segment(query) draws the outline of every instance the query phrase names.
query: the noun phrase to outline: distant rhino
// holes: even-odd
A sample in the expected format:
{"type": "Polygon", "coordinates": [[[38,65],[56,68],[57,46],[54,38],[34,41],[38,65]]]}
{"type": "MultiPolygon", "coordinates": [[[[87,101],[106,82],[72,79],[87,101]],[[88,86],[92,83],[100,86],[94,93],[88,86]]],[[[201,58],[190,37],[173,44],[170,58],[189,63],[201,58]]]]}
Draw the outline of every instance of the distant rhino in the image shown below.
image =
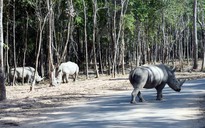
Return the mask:
{"type": "Polygon", "coordinates": [[[134,89],[131,94],[132,95],[131,102],[131,103],[135,104],[136,102],[135,98],[138,96],[140,102],[143,102],[144,100],[141,94],[142,87],[143,88],[149,89],[151,88],[155,88],[157,91],[157,96],[156,100],[162,100],[163,96],[162,95],[162,91],[166,84],[168,84],[169,87],[178,92],[180,92],[181,88],[181,87],[185,81],[185,80],[180,82],[180,81],[177,80],[174,73],[175,71],[175,69],[171,69],[166,66],[167,65],[161,64],[159,65],[153,65],[141,66],[136,68],[130,72],[129,77],[130,82],[132,85],[134,89]]]}
{"type": "MultiPolygon", "coordinates": [[[[25,81],[25,82],[29,83],[33,82],[35,70],[33,67],[24,67],[24,75],[23,72],[23,67],[17,67],[16,69],[16,73],[15,78],[18,82],[18,80],[21,81],[24,77],[25,81]]],[[[14,74],[15,68],[11,68],[10,72],[9,76],[10,74],[10,80],[11,82],[14,76],[14,74]]],[[[37,71],[36,78],[36,82],[39,82],[43,80],[44,79],[40,76],[39,75],[37,71]]]]}
{"type": "Polygon", "coordinates": [[[68,83],[69,74],[70,75],[72,75],[73,79],[73,81],[76,81],[79,71],[79,67],[76,63],[69,61],[67,62],[61,63],[59,67],[58,66],[57,75],[57,80],[56,78],[57,84],[61,84],[59,83],[64,82],[68,83]]]}

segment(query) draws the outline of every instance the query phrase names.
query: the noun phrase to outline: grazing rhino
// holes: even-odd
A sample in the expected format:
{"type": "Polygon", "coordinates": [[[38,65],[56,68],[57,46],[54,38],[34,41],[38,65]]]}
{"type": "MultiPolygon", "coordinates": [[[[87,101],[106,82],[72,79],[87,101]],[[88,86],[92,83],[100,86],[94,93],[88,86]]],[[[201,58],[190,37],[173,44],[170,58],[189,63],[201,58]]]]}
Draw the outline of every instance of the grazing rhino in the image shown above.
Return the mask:
{"type": "Polygon", "coordinates": [[[76,63],[68,61],[68,62],[61,63],[59,67],[58,66],[57,75],[57,80],[56,78],[57,84],[61,84],[59,83],[64,82],[68,83],[69,74],[70,75],[72,75],[73,79],[73,81],[76,81],[79,71],[79,67],[76,63]]]}
{"type": "Polygon", "coordinates": [[[177,80],[174,73],[175,71],[175,69],[171,69],[166,66],[167,65],[161,64],[159,65],[153,65],[141,66],[136,68],[130,72],[129,76],[129,80],[132,85],[134,89],[131,94],[132,96],[131,103],[135,104],[136,102],[135,98],[138,96],[140,102],[143,102],[144,100],[142,96],[140,91],[143,88],[149,89],[154,88],[157,90],[157,99],[155,100],[162,100],[163,96],[162,95],[162,91],[166,84],[175,91],[180,92],[182,84],[186,81],[185,80],[180,82],[180,81],[177,80]]]}
{"type": "MultiPolygon", "coordinates": [[[[35,70],[33,67],[24,67],[24,74],[23,71],[23,67],[17,67],[16,70],[15,79],[18,81],[20,81],[24,78],[27,83],[29,83],[33,82],[35,70]]],[[[10,73],[10,80],[11,82],[14,76],[14,74],[15,68],[11,68],[10,73]]],[[[39,75],[37,71],[36,78],[36,82],[39,82],[43,80],[44,79],[40,76],[39,75]]]]}

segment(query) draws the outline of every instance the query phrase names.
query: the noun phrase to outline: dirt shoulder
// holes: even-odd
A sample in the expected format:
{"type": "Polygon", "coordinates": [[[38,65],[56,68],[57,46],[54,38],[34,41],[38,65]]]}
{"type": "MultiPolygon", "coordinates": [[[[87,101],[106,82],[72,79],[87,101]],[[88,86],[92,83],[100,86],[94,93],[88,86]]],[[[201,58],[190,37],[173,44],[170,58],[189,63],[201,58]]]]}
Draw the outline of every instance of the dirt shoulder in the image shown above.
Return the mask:
{"type": "MultiPolygon", "coordinates": [[[[45,112],[51,111],[59,109],[63,106],[71,106],[75,104],[79,104],[84,103],[95,97],[99,97],[107,95],[112,94],[118,93],[119,91],[130,90],[131,92],[132,88],[128,80],[128,75],[120,75],[115,78],[111,78],[110,76],[102,76],[99,78],[95,78],[85,79],[84,77],[80,77],[78,81],[74,82],[70,80],[68,84],[63,84],[57,87],[49,87],[49,84],[46,82],[39,84],[35,87],[35,91],[29,93],[29,85],[19,86],[6,86],[7,92],[7,100],[0,103],[0,127],[3,128],[20,127],[21,125],[45,112]]],[[[190,73],[188,71],[184,73],[176,73],[178,78],[189,79],[196,79],[205,77],[205,73],[198,72],[194,72],[190,73]]],[[[205,110],[202,108],[201,106],[202,110],[205,110]]]]}

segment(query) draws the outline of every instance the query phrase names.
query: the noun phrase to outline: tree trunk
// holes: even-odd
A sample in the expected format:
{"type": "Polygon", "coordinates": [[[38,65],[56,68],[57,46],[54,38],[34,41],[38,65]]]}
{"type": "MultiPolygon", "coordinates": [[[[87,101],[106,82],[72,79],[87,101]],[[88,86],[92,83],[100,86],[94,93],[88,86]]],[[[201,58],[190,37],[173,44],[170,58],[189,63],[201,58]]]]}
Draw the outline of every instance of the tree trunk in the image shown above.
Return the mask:
{"type": "MultiPolygon", "coordinates": [[[[187,58],[187,63],[189,67],[190,63],[189,61],[191,59],[189,58],[190,56],[189,51],[190,53],[189,48],[190,50],[189,45],[189,38],[190,34],[189,36],[190,30],[191,29],[187,28],[186,35],[186,40],[187,50],[186,48],[187,56],[186,54],[187,58]]],[[[187,22],[188,24],[190,20],[189,19],[189,14],[187,17],[188,21],[187,22]]]]}
{"type": "Polygon", "coordinates": [[[100,33],[98,29],[97,32],[97,41],[96,39],[98,47],[97,49],[98,53],[97,51],[98,55],[99,68],[99,72],[102,74],[104,74],[103,71],[102,56],[101,52],[102,53],[101,49],[101,45],[100,40],[101,34],[98,33],[100,33]]]}
{"type": "MultiPolygon", "coordinates": [[[[9,55],[9,46],[8,48],[9,44],[8,41],[9,43],[9,20],[8,22],[9,17],[7,13],[6,29],[5,43],[6,45],[6,54],[5,52],[6,56],[5,54],[6,58],[6,74],[9,74],[10,67],[9,66],[9,58],[10,60],[9,55]]],[[[7,80],[10,84],[11,82],[11,78],[10,80],[9,75],[7,75],[7,80]]]]}
{"type": "Polygon", "coordinates": [[[15,21],[15,0],[13,2],[13,49],[14,63],[14,69],[15,67],[14,72],[13,81],[12,79],[13,83],[12,81],[12,86],[14,86],[16,73],[17,62],[16,61],[16,46],[15,33],[16,24],[15,21]]]}
{"type": "Polygon", "coordinates": [[[117,28],[116,24],[117,18],[116,19],[117,11],[117,4],[115,0],[115,6],[114,10],[115,8],[114,12],[113,23],[114,34],[113,32],[114,38],[114,52],[113,63],[113,67],[112,65],[113,69],[113,77],[115,77],[116,73],[116,67],[117,59],[117,55],[119,48],[118,49],[119,45],[120,38],[122,34],[122,29],[124,18],[124,7],[125,1],[123,0],[121,0],[121,9],[119,23],[119,27],[118,27],[119,29],[117,33],[116,29],[117,30],[116,26],[117,28]]]}
{"type": "Polygon", "coordinates": [[[84,9],[84,36],[85,50],[85,58],[86,62],[85,60],[86,66],[85,72],[86,74],[86,78],[87,80],[89,76],[88,73],[88,53],[87,38],[87,18],[86,5],[84,0],[82,0],[84,9]]]}
{"type": "Polygon", "coordinates": [[[194,32],[192,33],[194,34],[193,37],[193,45],[194,43],[193,52],[193,62],[194,60],[193,65],[193,69],[197,69],[198,67],[198,46],[197,31],[197,0],[194,0],[194,6],[193,11],[194,9],[193,13],[194,11],[193,15],[194,13],[193,28],[194,32]]]}
{"type": "Polygon", "coordinates": [[[125,54],[124,56],[125,50],[125,46],[124,33],[124,24],[123,22],[122,30],[122,34],[121,39],[122,37],[121,42],[121,59],[122,71],[122,75],[125,75],[125,65],[124,58],[125,54]]]}
{"type": "Polygon", "coordinates": [[[3,46],[4,44],[3,40],[4,42],[3,37],[3,0],[1,0],[0,3],[0,101],[5,100],[6,100],[6,92],[5,81],[4,68],[4,64],[3,59],[4,61],[3,56],[4,58],[3,53],[3,46]]]}
{"type": "Polygon", "coordinates": [[[29,17],[28,16],[28,12],[26,12],[27,14],[26,23],[25,36],[24,48],[23,61],[23,66],[22,79],[22,84],[24,84],[24,76],[23,78],[24,74],[24,70],[26,57],[27,47],[27,41],[28,35],[27,37],[28,33],[28,23],[29,17]]]}
{"type": "Polygon", "coordinates": [[[141,22],[138,29],[137,43],[136,48],[137,46],[136,51],[136,55],[137,53],[136,57],[137,55],[136,64],[137,67],[140,66],[141,60],[142,56],[141,58],[142,55],[140,54],[142,54],[141,49],[141,22]]]}
{"type": "Polygon", "coordinates": [[[55,80],[55,68],[53,62],[53,32],[52,34],[53,30],[52,26],[53,18],[53,13],[52,4],[52,0],[47,0],[47,4],[49,17],[48,16],[49,23],[48,28],[49,26],[49,43],[48,47],[49,45],[48,51],[49,49],[48,57],[49,55],[49,80],[50,86],[55,86],[55,83],[53,83],[55,80]]]}
{"type": "Polygon", "coordinates": [[[200,8],[201,14],[201,22],[199,18],[198,20],[199,25],[200,23],[201,29],[201,34],[202,40],[201,38],[202,42],[202,58],[203,56],[202,60],[201,71],[204,71],[205,69],[205,29],[204,14],[204,8],[202,7],[200,8]]]}
{"type": "MultiPolygon", "coordinates": [[[[45,17],[43,21],[42,22],[42,17],[38,17],[39,21],[39,31],[40,29],[39,37],[39,41],[38,45],[39,43],[38,47],[37,56],[36,55],[35,69],[34,78],[32,83],[30,87],[30,91],[34,91],[34,88],[36,76],[37,72],[38,62],[40,52],[41,46],[42,41],[43,31],[47,18],[50,13],[50,10],[45,17]]],[[[38,10],[37,8],[36,10],[38,10]]]]}
{"type": "MultiPolygon", "coordinates": [[[[66,42],[64,47],[63,52],[60,58],[59,63],[60,65],[61,61],[62,63],[65,58],[65,55],[67,51],[68,44],[70,39],[70,33],[72,33],[71,24],[71,23],[73,19],[72,15],[69,15],[68,23],[67,28],[67,35],[66,42]]],[[[70,6],[71,9],[73,7],[72,0],[70,0],[69,4],[70,6]]],[[[71,14],[71,12],[67,12],[70,14],[71,14]]]]}
{"type": "Polygon", "coordinates": [[[99,78],[99,75],[97,63],[96,46],[95,47],[96,39],[96,34],[97,20],[97,0],[92,0],[93,4],[93,47],[94,61],[95,68],[96,74],[96,78],[99,78]]]}
{"type": "Polygon", "coordinates": [[[164,13],[162,10],[162,46],[161,44],[162,50],[162,63],[165,63],[166,59],[166,53],[165,55],[166,50],[165,52],[166,47],[165,36],[165,22],[164,13]]]}

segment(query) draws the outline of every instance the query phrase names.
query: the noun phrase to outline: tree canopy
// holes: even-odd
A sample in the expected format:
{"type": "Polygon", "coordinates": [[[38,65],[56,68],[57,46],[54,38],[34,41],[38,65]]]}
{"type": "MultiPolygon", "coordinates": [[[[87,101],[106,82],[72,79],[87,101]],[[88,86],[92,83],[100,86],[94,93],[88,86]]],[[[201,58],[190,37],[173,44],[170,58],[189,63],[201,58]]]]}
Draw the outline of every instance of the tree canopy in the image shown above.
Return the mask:
{"type": "MultiPolygon", "coordinates": [[[[81,70],[84,74],[88,70],[99,70],[100,73],[112,74],[114,72],[120,73],[127,67],[149,63],[167,63],[179,61],[182,66],[185,61],[189,65],[189,60],[193,59],[194,42],[193,37],[193,8],[194,2],[190,0],[72,0],[48,0],[44,1],[40,0],[9,0],[4,2],[3,20],[4,38],[4,52],[5,68],[8,73],[10,68],[15,66],[24,66],[24,59],[23,55],[25,54],[25,65],[36,67],[36,59],[40,42],[42,42],[40,49],[39,61],[37,66],[40,73],[44,76],[49,76],[49,44],[50,42],[53,61],[54,65],[67,61],[73,61],[79,64],[81,70]],[[88,53],[86,60],[86,48],[88,53]],[[86,70],[86,62],[89,68],[86,70]],[[16,55],[16,60],[14,60],[16,55]]],[[[197,23],[197,28],[199,47],[197,51],[199,59],[204,59],[204,34],[204,24],[197,23]]],[[[202,0],[198,0],[198,22],[202,23],[204,19],[201,15],[204,14],[205,2],[202,0]]]]}

